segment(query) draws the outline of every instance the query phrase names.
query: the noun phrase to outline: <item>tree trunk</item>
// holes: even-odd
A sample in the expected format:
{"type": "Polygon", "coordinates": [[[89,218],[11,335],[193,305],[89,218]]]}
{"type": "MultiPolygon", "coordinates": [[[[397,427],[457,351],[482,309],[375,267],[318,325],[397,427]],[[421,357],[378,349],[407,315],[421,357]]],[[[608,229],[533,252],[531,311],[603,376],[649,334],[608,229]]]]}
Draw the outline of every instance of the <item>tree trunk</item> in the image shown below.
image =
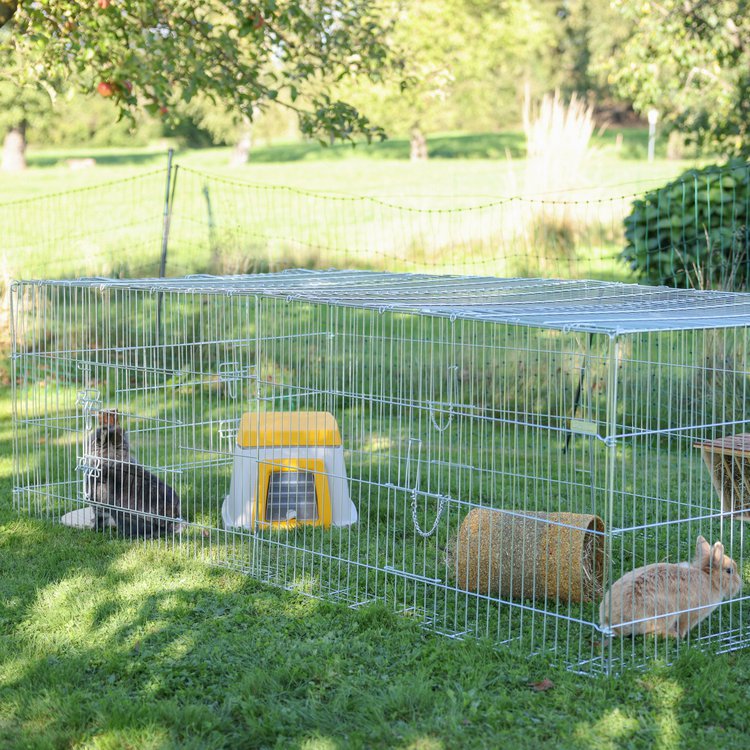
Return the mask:
{"type": "Polygon", "coordinates": [[[428,159],[428,151],[427,142],[425,137],[418,125],[414,125],[411,130],[410,135],[410,161],[420,161],[428,159]]]}
{"type": "Polygon", "coordinates": [[[252,122],[246,118],[243,122],[243,128],[241,136],[230,157],[230,167],[241,167],[249,161],[252,144],[252,122]]]}
{"type": "Polygon", "coordinates": [[[12,17],[16,12],[18,4],[18,0],[2,0],[0,3],[0,28],[4,26],[12,17]]]}
{"type": "Polygon", "coordinates": [[[13,127],[7,132],[4,140],[2,156],[2,161],[0,165],[0,169],[5,172],[16,172],[24,170],[26,166],[25,152],[26,148],[26,126],[24,122],[13,127]]]}
{"type": "Polygon", "coordinates": [[[685,144],[685,139],[683,135],[677,131],[674,130],[669,133],[667,145],[667,158],[671,160],[680,160],[684,158],[685,144]]]}

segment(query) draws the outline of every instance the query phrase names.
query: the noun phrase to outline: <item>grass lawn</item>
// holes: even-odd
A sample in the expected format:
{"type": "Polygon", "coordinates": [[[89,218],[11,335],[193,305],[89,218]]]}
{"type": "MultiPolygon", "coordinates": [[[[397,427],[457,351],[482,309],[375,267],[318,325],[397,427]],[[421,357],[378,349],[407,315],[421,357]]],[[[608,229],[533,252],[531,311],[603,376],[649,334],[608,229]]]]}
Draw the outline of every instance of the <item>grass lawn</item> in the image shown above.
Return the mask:
{"type": "MultiPolygon", "coordinates": [[[[689,651],[668,668],[655,662],[646,672],[629,671],[619,678],[579,677],[544,660],[493,647],[489,642],[442,639],[378,605],[352,609],[265,586],[245,576],[171,553],[19,516],[11,509],[12,483],[10,391],[0,387],[0,689],[0,748],[251,748],[472,748],[476,747],[665,748],[746,747],[750,685],[750,657],[746,651],[721,656],[689,651]]],[[[43,250],[35,259],[4,247],[5,268],[23,276],[75,274],[115,268],[118,261],[158,254],[164,157],[161,151],[137,150],[95,153],[99,165],[91,171],[71,172],[62,164],[73,153],[31,152],[32,168],[20,178],[0,178],[0,201],[22,199],[6,209],[10,226],[20,226],[43,250]],[[132,180],[127,191],[95,189],[68,198],[64,191],[149,172],[154,174],[132,180]],[[50,229],[50,210],[75,241],[65,245],[50,229]],[[55,190],[62,194],[44,205],[24,199],[55,190]],[[123,245],[106,246],[97,242],[120,232],[123,245]],[[141,223],[130,220],[140,210],[141,223]]],[[[220,175],[213,203],[235,213],[245,209],[230,186],[236,181],[293,186],[350,195],[406,195],[426,202],[481,201],[483,196],[512,194],[514,167],[504,156],[522,154],[517,135],[436,138],[432,161],[414,166],[404,159],[406,143],[393,141],[366,152],[284,144],[256,150],[252,164],[238,171],[225,167],[226,149],[180,153],[181,164],[220,175]]],[[[643,135],[634,133],[615,154],[613,134],[604,134],[588,195],[625,194],[671,177],[687,166],[679,162],[643,163],[643,135]]],[[[203,214],[190,221],[201,203],[183,204],[175,232],[195,242],[177,256],[176,270],[198,270],[209,249],[203,214]],[[202,243],[204,257],[190,255],[202,243]]],[[[361,209],[358,241],[384,217],[369,208],[361,209]]],[[[317,232],[324,221],[295,207],[294,221],[317,232]]],[[[279,208],[266,214],[276,229],[289,219],[279,208]]]]}
{"type": "Polygon", "coordinates": [[[160,748],[177,747],[392,748],[525,747],[616,748],[746,747],[747,707],[750,696],[750,658],[743,652],[717,657],[690,651],[670,669],[656,664],[645,673],[629,672],[618,678],[583,678],[553,667],[541,658],[525,658],[481,642],[457,642],[431,634],[377,606],[354,610],[263,586],[240,574],[209,567],[175,555],[17,516],[11,511],[10,400],[8,390],[0,391],[0,483],[3,498],[0,517],[0,746],[11,748],[160,748]],[[551,680],[555,687],[537,692],[529,684],[551,680]]]}
{"type": "MultiPolygon", "coordinates": [[[[628,212],[632,196],[674,177],[692,164],[686,161],[645,161],[645,132],[625,130],[621,146],[615,146],[615,131],[595,138],[578,187],[562,196],[576,204],[540,215],[533,205],[524,202],[498,205],[498,199],[534,193],[526,186],[522,136],[515,132],[471,135],[449,134],[432,138],[432,160],[415,164],[408,161],[408,142],[395,140],[369,146],[324,148],[310,143],[281,143],[255,148],[250,164],[235,170],[227,166],[229,149],[179,150],[176,160],[184,168],[177,178],[168,267],[170,276],[199,272],[224,273],[292,266],[361,266],[399,270],[426,270],[503,275],[549,275],[552,265],[557,275],[626,279],[627,269],[613,261],[622,246],[622,217],[628,212]]],[[[152,275],[157,273],[162,233],[166,156],[163,148],[29,152],[30,169],[22,175],[0,176],[0,204],[6,203],[0,272],[7,276],[152,275]],[[67,159],[94,156],[97,167],[71,172],[67,159]]]]}
{"type": "MultiPolygon", "coordinates": [[[[293,142],[258,146],[253,150],[249,164],[239,169],[228,167],[230,148],[177,149],[177,163],[239,180],[358,195],[437,195],[481,197],[514,195],[520,191],[519,176],[524,154],[524,139],[521,133],[511,131],[485,134],[444,134],[431,139],[431,160],[413,165],[408,159],[408,141],[396,139],[369,145],[337,145],[325,148],[315,143],[293,142]]],[[[21,175],[0,175],[0,203],[89,186],[165,167],[167,143],[146,148],[74,149],[28,149],[29,170],[21,175]],[[97,163],[95,168],[71,172],[66,160],[93,157],[97,163]]],[[[657,158],[652,164],[646,161],[646,132],[638,129],[623,131],[622,147],[615,147],[615,130],[593,139],[586,180],[590,192],[609,186],[612,194],[632,193],[667,180],[692,165],[692,161],[666,160],[662,149],[657,149],[657,158]]]]}

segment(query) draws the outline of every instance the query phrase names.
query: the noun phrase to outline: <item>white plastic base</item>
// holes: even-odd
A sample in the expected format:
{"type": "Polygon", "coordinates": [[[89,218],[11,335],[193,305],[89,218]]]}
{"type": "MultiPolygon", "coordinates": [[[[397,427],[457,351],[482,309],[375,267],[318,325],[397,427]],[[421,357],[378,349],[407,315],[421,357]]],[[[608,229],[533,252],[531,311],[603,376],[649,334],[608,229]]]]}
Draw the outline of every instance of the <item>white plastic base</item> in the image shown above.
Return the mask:
{"type": "Polygon", "coordinates": [[[95,517],[93,508],[89,507],[85,507],[65,514],[60,519],[60,523],[71,528],[82,529],[93,529],[95,517]]]}
{"type": "Polygon", "coordinates": [[[222,507],[222,517],[225,528],[243,528],[252,529],[252,520],[255,516],[254,509],[257,500],[256,496],[258,480],[258,462],[272,462],[287,459],[316,459],[323,460],[327,473],[331,505],[331,524],[335,527],[349,526],[355,523],[358,517],[357,510],[350,498],[342,447],[320,447],[316,446],[250,449],[235,446],[234,464],[229,493],[225,498],[222,507]]]}

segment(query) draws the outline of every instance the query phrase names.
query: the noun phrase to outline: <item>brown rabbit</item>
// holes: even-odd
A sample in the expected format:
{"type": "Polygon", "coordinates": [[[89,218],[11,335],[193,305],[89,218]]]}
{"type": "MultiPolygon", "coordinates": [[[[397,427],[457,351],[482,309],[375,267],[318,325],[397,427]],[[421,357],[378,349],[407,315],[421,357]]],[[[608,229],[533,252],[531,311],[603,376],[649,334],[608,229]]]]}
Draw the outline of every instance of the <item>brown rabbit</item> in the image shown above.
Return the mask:
{"type": "Polygon", "coordinates": [[[718,541],[712,546],[700,535],[696,544],[695,559],[690,563],[673,564],[657,563],[635,569],[616,581],[605,595],[600,606],[600,626],[618,635],[632,635],[651,634],[683,638],[691,629],[708,616],[722,601],[735,595],[740,591],[742,584],[735,562],[724,554],[724,546],[718,541]]]}

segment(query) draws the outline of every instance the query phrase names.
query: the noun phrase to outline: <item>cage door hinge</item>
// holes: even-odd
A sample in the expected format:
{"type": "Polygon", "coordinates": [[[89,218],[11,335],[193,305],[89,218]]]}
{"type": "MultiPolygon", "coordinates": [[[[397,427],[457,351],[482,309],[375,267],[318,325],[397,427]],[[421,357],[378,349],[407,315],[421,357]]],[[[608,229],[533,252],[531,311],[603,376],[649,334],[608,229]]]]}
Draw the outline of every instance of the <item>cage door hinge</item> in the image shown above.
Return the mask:
{"type": "Polygon", "coordinates": [[[98,457],[85,455],[80,457],[79,456],[76,466],[76,470],[82,473],[85,478],[99,478],[101,475],[101,459],[98,457]]]}
{"type": "Polygon", "coordinates": [[[231,440],[235,440],[238,433],[240,421],[239,419],[233,419],[231,420],[223,420],[218,423],[218,436],[220,441],[231,440]]]}
{"type": "Polygon", "coordinates": [[[231,399],[235,399],[237,395],[236,384],[244,379],[252,380],[255,376],[255,366],[248,366],[236,361],[227,361],[219,363],[217,370],[219,381],[226,389],[226,393],[231,399]]]}
{"type": "Polygon", "coordinates": [[[99,390],[93,389],[86,389],[78,392],[76,399],[76,405],[81,407],[84,416],[94,416],[101,410],[102,404],[101,394],[99,390]]]}

